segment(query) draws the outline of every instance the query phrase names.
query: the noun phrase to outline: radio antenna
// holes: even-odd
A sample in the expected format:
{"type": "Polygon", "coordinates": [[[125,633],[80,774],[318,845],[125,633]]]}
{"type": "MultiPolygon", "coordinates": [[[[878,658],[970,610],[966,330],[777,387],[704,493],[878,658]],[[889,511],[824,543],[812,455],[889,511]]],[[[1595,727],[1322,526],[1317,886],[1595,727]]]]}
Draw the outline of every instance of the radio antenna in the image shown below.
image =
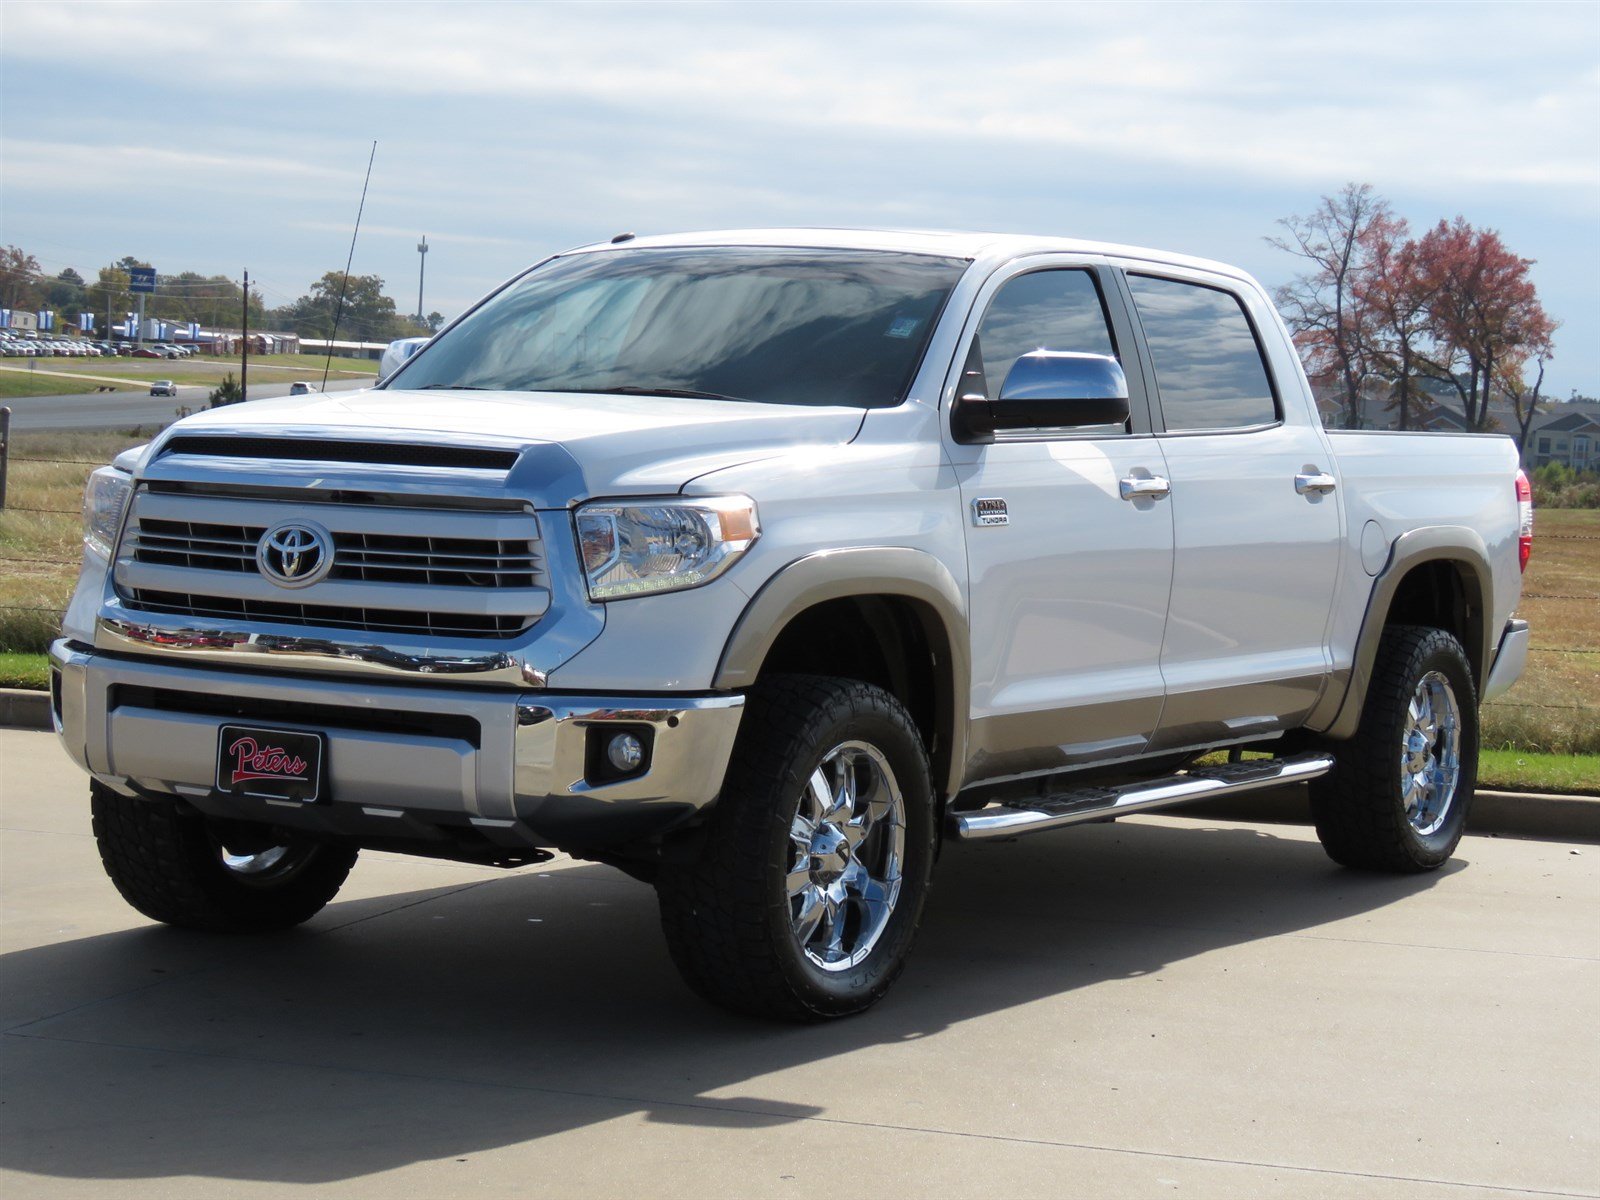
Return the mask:
{"type": "Polygon", "coordinates": [[[377,145],[377,140],[374,140],[370,154],[348,256],[346,268],[342,278],[332,332],[329,341],[320,391],[325,392],[336,340],[351,269],[354,252],[377,145]]]}

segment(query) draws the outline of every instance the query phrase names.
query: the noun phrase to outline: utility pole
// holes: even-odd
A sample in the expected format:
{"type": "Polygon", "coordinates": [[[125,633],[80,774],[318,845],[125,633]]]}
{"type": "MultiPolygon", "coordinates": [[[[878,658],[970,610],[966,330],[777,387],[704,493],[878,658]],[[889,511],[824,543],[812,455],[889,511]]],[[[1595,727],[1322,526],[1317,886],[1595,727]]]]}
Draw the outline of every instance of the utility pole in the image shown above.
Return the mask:
{"type": "Polygon", "coordinates": [[[248,365],[248,298],[249,278],[247,268],[244,272],[242,317],[241,324],[241,364],[240,397],[241,402],[247,399],[248,365]]]}
{"type": "Polygon", "coordinates": [[[426,255],[429,248],[426,241],[427,236],[423,235],[417,247],[419,254],[419,291],[416,318],[420,324],[423,320],[423,284],[425,276],[425,267],[426,255]]]}

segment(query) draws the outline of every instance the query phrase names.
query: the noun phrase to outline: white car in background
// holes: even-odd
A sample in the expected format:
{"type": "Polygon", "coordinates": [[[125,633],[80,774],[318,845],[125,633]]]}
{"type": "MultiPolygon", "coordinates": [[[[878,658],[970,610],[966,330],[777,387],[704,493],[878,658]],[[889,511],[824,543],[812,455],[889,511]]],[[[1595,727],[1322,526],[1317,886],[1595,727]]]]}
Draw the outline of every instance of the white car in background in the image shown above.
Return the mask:
{"type": "Polygon", "coordinates": [[[386,379],[430,341],[432,337],[414,337],[392,341],[381,355],[378,376],[380,380],[386,379]]]}

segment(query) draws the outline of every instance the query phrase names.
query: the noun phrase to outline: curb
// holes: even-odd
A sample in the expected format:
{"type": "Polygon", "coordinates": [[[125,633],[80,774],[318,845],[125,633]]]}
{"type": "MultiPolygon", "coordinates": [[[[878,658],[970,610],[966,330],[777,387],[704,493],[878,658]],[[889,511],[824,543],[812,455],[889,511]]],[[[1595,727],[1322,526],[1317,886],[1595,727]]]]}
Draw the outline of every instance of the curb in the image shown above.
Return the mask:
{"type": "MultiPolygon", "coordinates": [[[[1508,792],[1488,789],[1476,791],[1467,825],[1467,834],[1537,838],[1600,844],[1600,796],[1508,792]]],[[[1307,786],[1303,784],[1260,791],[1228,799],[1202,801],[1163,811],[1157,815],[1268,823],[1308,825],[1312,823],[1307,786]]]]}
{"type": "Polygon", "coordinates": [[[49,692],[24,689],[0,688],[0,727],[7,727],[49,731],[53,727],[49,692]]]}

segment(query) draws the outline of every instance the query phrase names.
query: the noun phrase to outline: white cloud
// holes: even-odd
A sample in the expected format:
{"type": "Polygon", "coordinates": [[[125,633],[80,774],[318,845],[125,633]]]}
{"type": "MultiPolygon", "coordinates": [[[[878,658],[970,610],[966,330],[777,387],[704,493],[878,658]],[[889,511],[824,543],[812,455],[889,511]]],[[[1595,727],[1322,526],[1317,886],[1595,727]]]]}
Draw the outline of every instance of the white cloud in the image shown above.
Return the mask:
{"type": "Polygon", "coordinates": [[[266,89],[302,114],[342,105],[341,97],[451,107],[471,132],[486,136],[590,107],[651,126],[759,125],[780,136],[784,129],[827,130],[843,140],[982,138],[1056,153],[1105,152],[1146,164],[1272,179],[1382,178],[1394,185],[1515,182],[1531,187],[1593,188],[1600,183],[1600,85],[1592,62],[1600,15],[1579,6],[1055,5],[924,6],[235,4],[208,7],[206,22],[173,23],[128,4],[84,14],[83,7],[10,6],[12,55],[49,54],[67,38],[90,75],[102,64],[169,75],[176,64],[198,87],[266,89]]]}
{"type": "Polygon", "coordinates": [[[888,224],[1051,230],[1177,247],[1288,273],[1259,243],[1275,218],[1352,179],[1370,181],[1424,222],[1458,213],[1502,228],[1515,248],[1540,258],[1541,285],[1562,306],[1564,356],[1600,344],[1600,312],[1591,281],[1600,271],[1600,7],[1592,4],[603,4],[235,3],[203,6],[0,3],[0,184],[8,241],[54,241],[90,263],[133,251],[210,271],[249,261],[293,291],[343,262],[371,139],[380,141],[355,267],[396,281],[416,276],[415,236],[429,235],[429,306],[451,311],[545,251],[612,233],[751,224],[888,224]],[[72,78],[98,82],[63,110],[60,81],[68,63],[72,78]]]}

